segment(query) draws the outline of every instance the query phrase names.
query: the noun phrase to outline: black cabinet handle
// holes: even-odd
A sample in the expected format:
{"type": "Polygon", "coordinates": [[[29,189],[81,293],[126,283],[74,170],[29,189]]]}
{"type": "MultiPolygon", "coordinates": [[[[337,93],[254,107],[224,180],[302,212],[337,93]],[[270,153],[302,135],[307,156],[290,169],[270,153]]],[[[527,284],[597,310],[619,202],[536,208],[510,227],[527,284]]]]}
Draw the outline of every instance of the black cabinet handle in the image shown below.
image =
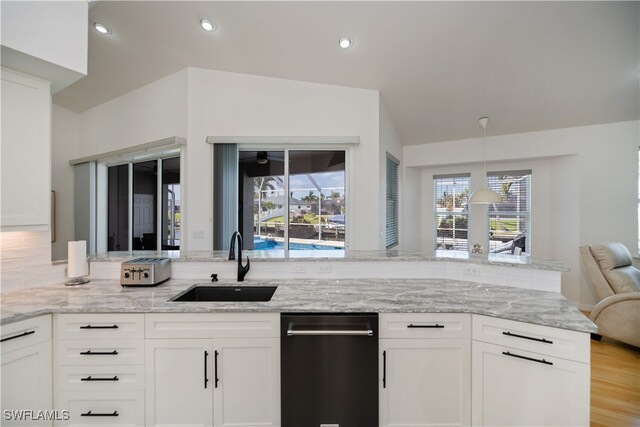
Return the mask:
{"type": "Polygon", "coordinates": [[[418,325],[410,324],[406,326],[408,327],[406,328],[445,328],[445,326],[443,325],[438,324],[432,325],[418,325]]]}
{"type": "Polygon", "coordinates": [[[86,325],[80,326],[80,329],[117,329],[119,328],[117,324],[116,324],[109,326],[94,326],[90,324],[88,325],[86,325]]]}
{"type": "Polygon", "coordinates": [[[118,375],[111,378],[110,377],[106,378],[102,377],[96,378],[91,377],[93,376],[87,376],[89,377],[81,378],[81,381],[119,381],[118,375]]]}
{"type": "Polygon", "coordinates": [[[526,360],[540,363],[553,366],[552,365],[554,364],[551,362],[547,361],[544,359],[541,360],[511,353],[507,351],[508,352],[502,352],[502,354],[508,356],[526,360]]]}
{"type": "Polygon", "coordinates": [[[84,352],[80,352],[80,355],[118,355],[118,351],[116,350],[114,350],[110,352],[94,352],[90,350],[84,352]]]}
{"type": "Polygon", "coordinates": [[[207,373],[207,362],[208,352],[206,351],[204,351],[204,387],[206,390],[208,381],[209,381],[207,373]]]}
{"type": "Polygon", "coordinates": [[[35,330],[31,331],[29,331],[13,336],[1,339],[0,342],[3,342],[18,338],[30,335],[35,333],[35,330]]]}
{"type": "Polygon", "coordinates": [[[520,338],[535,341],[544,343],[553,344],[553,341],[548,340],[544,338],[538,338],[530,337],[512,333],[507,331],[508,332],[502,332],[503,335],[520,338]]]}
{"type": "Polygon", "coordinates": [[[217,388],[218,386],[219,379],[218,376],[218,357],[219,353],[218,351],[214,351],[214,387],[217,388]]]}
{"type": "Polygon", "coordinates": [[[88,411],[88,412],[79,414],[82,416],[95,417],[115,417],[119,416],[118,412],[116,411],[115,411],[112,413],[93,413],[92,411],[88,411]]]}
{"type": "Polygon", "coordinates": [[[386,388],[386,351],[383,351],[383,376],[382,380],[383,384],[383,388],[386,388]]]}

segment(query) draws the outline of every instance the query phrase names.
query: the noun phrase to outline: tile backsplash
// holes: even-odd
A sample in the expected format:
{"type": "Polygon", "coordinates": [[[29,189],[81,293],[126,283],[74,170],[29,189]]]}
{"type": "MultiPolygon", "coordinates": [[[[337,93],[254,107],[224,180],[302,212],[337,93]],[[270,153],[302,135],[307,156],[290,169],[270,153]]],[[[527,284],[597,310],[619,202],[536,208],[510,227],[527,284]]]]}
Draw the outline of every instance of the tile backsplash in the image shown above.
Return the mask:
{"type": "Polygon", "coordinates": [[[62,283],[65,279],[64,271],[67,264],[51,265],[51,244],[49,231],[21,231],[19,232],[0,232],[0,291],[4,292],[17,290],[57,283],[62,283]]]}

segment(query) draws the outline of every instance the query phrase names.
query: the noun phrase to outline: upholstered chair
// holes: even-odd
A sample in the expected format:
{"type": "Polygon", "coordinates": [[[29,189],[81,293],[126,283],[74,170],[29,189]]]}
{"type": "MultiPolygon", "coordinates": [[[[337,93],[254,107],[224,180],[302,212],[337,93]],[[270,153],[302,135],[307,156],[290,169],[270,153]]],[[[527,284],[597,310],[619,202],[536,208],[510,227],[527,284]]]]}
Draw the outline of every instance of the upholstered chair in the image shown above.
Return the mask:
{"type": "Polygon", "coordinates": [[[581,246],[580,251],[582,262],[587,276],[593,285],[597,295],[600,300],[591,313],[590,318],[598,328],[598,334],[639,347],[640,347],[640,270],[632,266],[632,256],[626,247],[619,243],[604,243],[588,246],[581,246]]]}

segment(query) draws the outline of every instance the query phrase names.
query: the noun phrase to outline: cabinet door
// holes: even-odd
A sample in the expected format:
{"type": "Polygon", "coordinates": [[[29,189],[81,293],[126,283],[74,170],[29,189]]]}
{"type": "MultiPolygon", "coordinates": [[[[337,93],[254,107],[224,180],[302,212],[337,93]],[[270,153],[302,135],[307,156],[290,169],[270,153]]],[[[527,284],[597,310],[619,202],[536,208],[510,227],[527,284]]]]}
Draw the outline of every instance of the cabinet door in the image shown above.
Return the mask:
{"type": "Polygon", "coordinates": [[[1,366],[2,415],[3,419],[1,423],[3,426],[24,425],[32,426],[51,425],[51,421],[34,421],[30,419],[16,420],[7,418],[16,418],[4,412],[6,411],[32,410],[35,414],[39,411],[52,410],[52,361],[51,340],[37,344],[3,354],[1,366]]]}
{"type": "Polygon", "coordinates": [[[472,393],[474,425],[501,426],[532,426],[589,425],[589,418],[590,366],[587,364],[496,345],[473,341],[473,388],[472,393]]]}
{"type": "Polygon", "coordinates": [[[48,82],[2,68],[1,96],[1,168],[0,166],[2,202],[0,222],[3,231],[31,229],[35,226],[39,229],[48,229],[50,221],[50,127],[51,105],[50,90],[48,82]]]}
{"type": "Polygon", "coordinates": [[[280,355],[279,338],[243,338],[214,340],[215,351],[214,355],[215,371],[217,378],[212,378],[214,388],[214,426],[280,426],[280,355]]]}
{"type": "Polygon", "coordinates": [[[470,425],[471,376],[470,369],[470,344],[468,339],[382,339],[380,341],[381,363],[380,414],[381,426],[395,426],[470,425]]]}
{"type": "Polygon", "coordinates": [[[146,424],[150,426],[213,426],[213,389],[214,385],[213,376],[213,342],[209,339],[159,339],[157,340],[146,340],[145,356],[146,360],[145,370],[146,384],[146,424]]]}

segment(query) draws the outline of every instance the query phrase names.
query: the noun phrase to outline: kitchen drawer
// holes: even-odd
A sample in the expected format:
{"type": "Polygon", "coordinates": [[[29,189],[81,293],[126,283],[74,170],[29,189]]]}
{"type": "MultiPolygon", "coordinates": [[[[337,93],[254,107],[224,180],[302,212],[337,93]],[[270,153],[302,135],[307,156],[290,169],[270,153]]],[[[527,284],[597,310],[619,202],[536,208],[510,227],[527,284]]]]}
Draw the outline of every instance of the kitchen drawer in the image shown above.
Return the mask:
{"type": "Polygon", "coordinates": [[[132,314],[111,313],[107,314],[63,314],[57,315],[54,321],[56,334],[56,339],[127,339],[144,338],[144,314],[132,314]]]}
{"type": "Polygon", "coordinates": [[[471,315],[463,313],[381,313],[379,316],[379,322],[380,338],[470,338],[471,334],[470,319],[471,315]]]}
{"type": "Polygon", "coordinates": [[[129,391],[107,392],[98,391],[84,392],[77,392],[65,392],[60,394],[57,400],[56,407],[63,408],[69,411],[69,420],[55,423],[58,425],[74,426],[101,425],[116,426],[120,425],[135,426],[145,426],[144,409],[144,391],[129,391]]]}
{"type": "Polygon", "coordinates": [[[31,345],[51,340],[51,315],[45,315],[23,320],[13,323],[2,325],[1,330],[1,339],[3,340],[0,344],[2,354],[12,351],[24,348],[31,345]]]}
{"type": "Polygon", "coordinates": [[[58,389],[62,391],[113,391],[136,390],[144,390],[144,365],[109,365],[87,366],[58,366],[57,373],[58,389]]]}
{"type": "Polygon", "coordinates": [[[138,340],[60,340],[56,341],[57,365],[119,365],[144,364],[144,340],[140,339],[138,340]]]}
{"type": "Polygon", "coordinates": [[[473,339],[502,346],[514,348],[586,363],[590,363],[590,334],[562,329],[478,315],[473,315],[472,323],[473,339]]]}
{"type": "Polygon", "coordinates": [[[167,313],[145,314],[145,338],[280,338],[280,313],[167,313]]]}

